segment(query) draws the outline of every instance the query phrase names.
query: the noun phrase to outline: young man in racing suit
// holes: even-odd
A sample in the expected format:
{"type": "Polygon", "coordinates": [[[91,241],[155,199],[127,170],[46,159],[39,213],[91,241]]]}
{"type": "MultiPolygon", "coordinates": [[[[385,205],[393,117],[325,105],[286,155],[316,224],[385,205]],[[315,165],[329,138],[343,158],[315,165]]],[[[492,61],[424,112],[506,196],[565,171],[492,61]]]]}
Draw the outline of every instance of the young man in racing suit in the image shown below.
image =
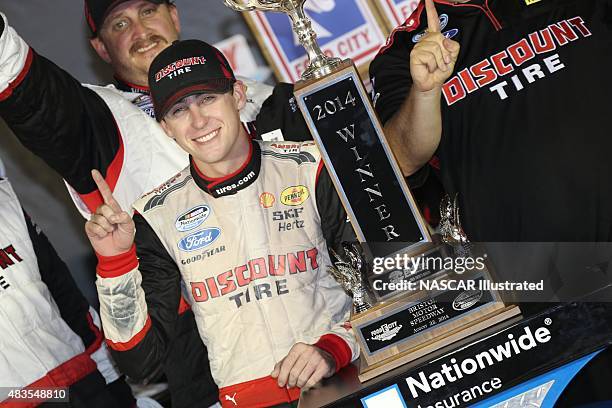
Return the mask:
{"type": "Polygon", "coordinates": [[[220,402],[225,406],[274,406],[299,399],[299,387],[308,388],[358,357],[358,347],[347,323],[352,302],[326,270],[331,264],[327,249],[354,235],[314,142],[276,144],[251,140],[239,123],[239,111],[245,103],[244,85],[236,80],[222,53],[204,42],[190,40],[173,44],[159,55],[151,66],[150,83],[156,113],[168,135],[192,156],[189,167],[135,203],[133,220],[123,211],[97,171],[93,175],[105,201],[86,225],[86,232],[99,258],[97,285],[106,337],[111,348],[130,347],[131,355],[116,354],[119,365],[125,372],[144,369],[163,356],[176,316],[181,280],[189,292],[187,297],[196,316],[199,332],[210,351],[211,370],[220,390],[220,402]],[[145,304],[140,283],[143,274],[155,276],[159,282],[154,304],[145,304]],[[173,76],[177,61],[187,61],[190,69],[173,76]]]}
{"type": "MultiPolygon", "coordinates": [[[[151,60],[162,50],[179,37],[180,25],[177,7],[165,0],[85,0],[85,16],[93,35],[91,43],[100,56],[114,68],[117,85],[104,87],[80,84],[77,80],[29,47],[8,24],[3,14],[0,20],[0,115],[26,147],[41,158],[64,178],[77,208],[87,218],[102,201],[89,174],[91,167],[100,169],[121,205],[127,208],[140,196],[166,180],[187,165],[189,156],[166,136],[152,117],[153,111],[147,84],[147,74],[151,60]]],[[[171,390],[173,407],[210,406],[216,400],[217,391],[208,371],[206,352],[199,339],[192,314],[185,302],[181,302],[181,316],[177,331],[177,343],[169,354],[164,370],[171,390]],[[207,376],[210,391],[202,385],[207,376]],[[197,379],[198,387],[191,386],[193,379],[197,379]]],[[[253,120],[262,102],[270,93],[271,87],[249,81],[248,100],[242,116],[245,126],[253,120]]],[[[148,281],[145,277],[143,287],[148,291],[148,281]]],[[[134,380],[146,380],[139,374],[134,380]]]]}
{"type": "MultiPolygon", "coordinates": [[[[2,387],[0,391],[0,407],[21,406],[36,406],[45,401],[44,394],[54,389],[66,393],[64,401],[70,401],[71,406],[87,408],[134,407],[136,403],[128,386],[115,368],[103,340],[98,314],[89,305],[79,290],[68,269],[44,234],[23,210],[9,181],[3,178],[0,169],[0,331],[2,335],[0,339],[0,380],[2,387]],[[27,392],[31,392],[30,404],[25,403],[27,392]]],[[[59,399],[63,395],[53,395],[59,399]]]]}

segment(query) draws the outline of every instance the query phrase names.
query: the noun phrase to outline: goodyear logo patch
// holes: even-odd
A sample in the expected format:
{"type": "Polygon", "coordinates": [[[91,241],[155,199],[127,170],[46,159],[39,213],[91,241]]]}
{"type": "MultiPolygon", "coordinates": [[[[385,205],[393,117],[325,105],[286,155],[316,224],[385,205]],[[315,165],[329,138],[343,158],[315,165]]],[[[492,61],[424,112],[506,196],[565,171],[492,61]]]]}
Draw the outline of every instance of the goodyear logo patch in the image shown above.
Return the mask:
{"type": "Polygon", "coordinates": [[[296,206],[300,205],[306,201],[309,197],[309,191],[307,187],[302,185],[288,187],[280,193],[280,202],[285,205],[292,206],[296,206]]]}
{"type": "Polygon", "coordinates": [[[209,217],[210,213],[210,208],[206,205],[202,205],[195,207],[186,212],[182,214],[176,219],[175,224],[177,230],[182,232],[192,230],[200,225],[209,217]]]}
{"type": "Polygon", "coordinates": [[[178,246],[180,250],[188,252],[197,250],[205,247],[213,243],[221,234],[221,230],[216,227],[210,227],[212,228],[207,228],[187,236],[179,241],[178,246]]]}

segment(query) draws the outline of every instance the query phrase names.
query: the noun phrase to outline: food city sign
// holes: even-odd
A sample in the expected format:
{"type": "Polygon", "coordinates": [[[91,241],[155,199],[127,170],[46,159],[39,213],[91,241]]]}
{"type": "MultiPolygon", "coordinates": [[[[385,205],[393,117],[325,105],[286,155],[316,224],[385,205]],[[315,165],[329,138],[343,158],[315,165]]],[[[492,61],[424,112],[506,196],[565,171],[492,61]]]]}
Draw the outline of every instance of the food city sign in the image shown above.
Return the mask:
{"type": "MultiPolygon", "coordinates": [[[[304,5],[305,15],[310,18],[322,50],[328,57],[351,58],[361,70],[365,70],[370,61],[385,42],[386,37],[376,17],[376,12],[368,0],[309,0],[304,5]]],[[[307,54],[292,29],[290,21],[285,13],[266,13],[259,11],[243,14],[255,35],[270,65],[274,68],[278,78],[283,81],[296,82],[305,70],[309,62],[307,54]]]]}

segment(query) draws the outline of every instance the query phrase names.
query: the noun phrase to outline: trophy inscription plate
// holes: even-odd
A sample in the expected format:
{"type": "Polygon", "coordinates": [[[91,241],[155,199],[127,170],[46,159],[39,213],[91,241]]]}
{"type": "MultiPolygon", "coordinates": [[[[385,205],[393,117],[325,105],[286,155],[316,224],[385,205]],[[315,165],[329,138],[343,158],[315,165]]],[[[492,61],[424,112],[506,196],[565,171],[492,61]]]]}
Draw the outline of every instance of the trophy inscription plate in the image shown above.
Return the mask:
{"type": "MultiPolygon", "coordinates": [[[[436,294],[431,297],[421,301],[407,304],[393,312],[356,328],[366,347],[366,351],[370,356],[388,347],[400,345],[427,329],[436,326],[441,327],[452,322],[463,315],[471,313],[494,300],[494,296],[490,291],[475,290],[450,290],[436,294]]],[[[482,278],[475,280],[477,289],[482,278]]]]}
{"type": "Polygon", "coordinates": [[[314,138],[317,142],[323,155],[332,179],[347,211],[360,242],[365,243],[374,256],[385,256],[416,244],[431,242],[426,225],[419,212],[388,146],[381,136],[382,132],[359,77],[352,65],[324,79],[295,92],[298,103],[314,138]]]}

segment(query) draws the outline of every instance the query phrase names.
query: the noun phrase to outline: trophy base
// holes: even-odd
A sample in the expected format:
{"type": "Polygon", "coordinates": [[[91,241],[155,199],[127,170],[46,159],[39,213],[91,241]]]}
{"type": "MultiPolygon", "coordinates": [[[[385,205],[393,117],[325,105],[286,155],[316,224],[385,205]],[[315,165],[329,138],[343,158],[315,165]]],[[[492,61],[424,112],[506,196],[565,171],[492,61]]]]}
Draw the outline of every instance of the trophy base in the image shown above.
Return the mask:
{"type": "Polygon", "coordinates": [[[360,358],[360,363],[358,379],[362,382],[367,381],[385,373],[402,365],[410,362],[467,337],[515,316],[521,313],[519,307],[515,305],[506,306],[469,323],[461,326],[438,337],[436,337],[409,348],[402,351],[395,351],[391,356],[375,362],[368,363],[364,357],[363,348],[360,358]]]}
{"type": "Polygon", "coordinates": [[[415,286],[427,285],[420,289],[408,290],[361,313],[355,315],[350,319],[353,330],[362,350],[362,358],[371,365],[409,350],[417,349],[423,345],[470,327],[477,322],[491,318],[509,305],[500,298],[497,293],[486,289],[488,270],[484,269],[477,272],[471,272],[460,275],[445,270],[419,280],[415,286]],[[443,287],[443,283],[456,282],[456,287],[443,287]]]}

